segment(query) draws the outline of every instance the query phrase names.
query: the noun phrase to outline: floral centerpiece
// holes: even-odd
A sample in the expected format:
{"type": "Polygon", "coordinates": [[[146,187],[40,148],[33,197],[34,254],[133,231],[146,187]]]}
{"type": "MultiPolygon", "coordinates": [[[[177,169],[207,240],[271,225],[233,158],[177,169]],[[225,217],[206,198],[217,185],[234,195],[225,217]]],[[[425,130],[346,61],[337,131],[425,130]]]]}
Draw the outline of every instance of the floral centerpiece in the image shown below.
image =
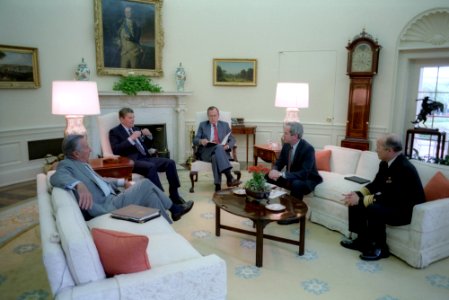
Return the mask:
{"type": "Polygon", "coordinates": [[[249,196],[259,199],[267,198],[270,192],[269,188],[266,184],[265,175],[269,173],[270,169],[261,165],[253,166],[248,167],[248,172],[252,174],[252,178],[246,182],[244,186],[247,194],[249,196]]]}

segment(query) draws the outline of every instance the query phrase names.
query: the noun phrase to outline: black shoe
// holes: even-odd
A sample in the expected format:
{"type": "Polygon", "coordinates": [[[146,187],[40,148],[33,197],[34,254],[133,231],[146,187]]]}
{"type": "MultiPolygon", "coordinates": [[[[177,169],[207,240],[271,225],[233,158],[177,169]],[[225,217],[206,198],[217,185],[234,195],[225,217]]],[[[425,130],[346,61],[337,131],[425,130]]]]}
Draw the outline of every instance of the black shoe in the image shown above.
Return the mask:
{"type": "Polygon", "coordinates": [[[353,240],[349,239],[345,239],[341,241],[340,240],[340,245],[344,247],[345,248],[353,250],[362,251],[362,244],[360,240],[360,239],[357,238],[353,240]]]}
{"type": "Polygon", "coordinates": [[[176,207],[171,209],[172,214],[171,212],[172,219],[173,221],[177,221],[185,214],[189,212],[192,208],[194,204],[194,202],[193,201],[189,201],[181,205],[177,204],[173,204],[177,206],[176,207]]]}
{"type": "Polygon", "coordinates": [[[186,201],[180,196],[176,197],[170,197],[170,198],[174,204],[179,204],[181,205],[186,203],[186,201]]]}
{"type": "Polygon", "coordinates": [[[241,184],[241,181],[236,179],[232,179],[231,181],[227,181],[227,186],[229,187],[233,187],[237,186],[241,184]]]}
{"type": "Polygon", "coordinates": [[[277,221],[278,224],[281,225],[288,225],[292,224],[299,223],[299,217],[293,217],[286,219],[277,221]]]}
{"type": "Polygon", "coordinates": [[[215,184],[215,192],[222,190],[221,189],[221,184],[215,184]]]}
{"type": "Polygon", "coordinates": [[[372,248],[366,251],[359,255],[360,259],[368,261],[374,261],[389,257],[390,254],[387,246],[382,248],[376,247],[377,248],[372,248]]]}

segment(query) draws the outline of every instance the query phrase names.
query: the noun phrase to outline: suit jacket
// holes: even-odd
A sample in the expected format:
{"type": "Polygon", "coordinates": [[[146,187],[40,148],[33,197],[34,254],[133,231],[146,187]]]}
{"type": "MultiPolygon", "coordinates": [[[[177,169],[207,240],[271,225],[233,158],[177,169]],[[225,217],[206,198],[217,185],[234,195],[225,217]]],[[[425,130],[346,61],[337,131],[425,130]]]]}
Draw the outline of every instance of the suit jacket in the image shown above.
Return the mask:
{"type": "Polygon", "coordinates": [[[420,179],[415,167],[413,166],[403,154],[399,154],[389,168],[387,162],[381,162],[379,166],[379,170],[374,180],[365,186],[369,191],[370,193],[375,195],[375,203],[394,208],[399,209],[404,212],[399,221],[398,219],[399,224],[406,224],[410,223],[414,205],[422,203],[425,201],[424,190],[420,179]]]}
{"type": "MultiPolygon", "coordinates": [[[[136,146],[130,143],[128,139],[129,134],[121,124],[113,128],[109,132],[109,138],[112,150],[114,154],[127,157],[134,161],[138,160],[140,158],[145,157],[149,157],[149,154],[144,155],[140,153],[136,146]]],[[[148,153],[148,149],[150,149],[152,144],[152,140],[145,136],[141,142],[141,143],[144,148],[146,153],[148,153]]],[[[132,130],[135,131],[140,131],[139,127],[133,127],[132,130]]]]}
{"type": "MultiPolygon", "coordinates": [[[[301,139],[297,147],[290,166],[290,171],[286,171],[285,174],[286,180],[291,181],[296,180],[300,180],[306,183],[312,192],[314,190],[315,186],[322,182],[322,179],[317,170],[316,166],[315,155],[315,151],[312,145],[303,139],[301,139]]],[[[281,171],[285,167],[287,167],[288,163],[289,153],[291,146],[290,144],[284,144],[282,148],[280,156],[277,160],[275,164],[274,169],[281,171]]]]}
{"type": "MultiPolygon", "coordinates": [[[[58,163],[56,172],[51,176],[50,181],[53,186],[65,189],[68,189],[69,186],[77,181],[84,183],[93,196],[94,202],[92,209],[88,213],[93,216],[106,213],[116,209],[111,203],[111,201],[107,201],[107,197],[105,197],[103,192],[97,183],[92,174],[86,167],[83,162],[67,158],[58,163]]],[[[112,190],[117,191],[118,185],[118,179],[112,178],[102,178],[111,186],[112,190]]],[[[78,196],[75,189],[74,190],[76,198],[78,196]]]]}
{"type": "MultiPolygon", "coordinates": [[[[202,121],[199,125],[197,132],[193,140],[194,145],[198,146],[197,153],[197,157],[201,158],[202,152],[207,148],[199,144],[201,139],[206,139],[210,140],[211,136],[211,123],[208,121],[202,121]]],[[[222,141],[227,134],[231,132],[231,128],[230,128],[228,123],[220,120],[217,123],[217,128],[219,140],[222,141]]],[[[236,142],[235,138],[230,134],[227,144],[229,145],[228,155],[231,150],[234,146],[236,142]]]]}

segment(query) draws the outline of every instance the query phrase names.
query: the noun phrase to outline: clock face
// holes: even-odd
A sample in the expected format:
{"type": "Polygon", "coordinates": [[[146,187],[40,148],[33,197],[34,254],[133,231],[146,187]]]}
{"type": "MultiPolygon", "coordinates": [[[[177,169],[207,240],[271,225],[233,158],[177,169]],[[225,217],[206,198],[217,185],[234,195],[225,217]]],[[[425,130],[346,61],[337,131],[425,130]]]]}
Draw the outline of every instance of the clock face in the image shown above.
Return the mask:
{"type": "Polygon", "coordinates": [[[373,52],[369,44],[367,43],[361,43],[357,45],[352,54],[352,58],[351,69],[352,72],[371,72],[372,70],[373,58],[373,52]]]}

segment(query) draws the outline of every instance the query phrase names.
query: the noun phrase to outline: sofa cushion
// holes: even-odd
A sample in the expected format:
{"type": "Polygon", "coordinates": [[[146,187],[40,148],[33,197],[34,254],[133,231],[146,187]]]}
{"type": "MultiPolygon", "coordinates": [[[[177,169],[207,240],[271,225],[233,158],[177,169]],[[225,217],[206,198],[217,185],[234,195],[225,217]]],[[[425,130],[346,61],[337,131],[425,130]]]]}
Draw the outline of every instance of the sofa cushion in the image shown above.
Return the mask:
{"type": "Polygon", "coordinates": [[[339,203],[343,204],[343,194],[352,191],[358,191],[364,185],[360,184],[344,179],[345,175],[338,174],[333,172],[319,171],[320,174],[323,179],[323,182],[316,186],[314,192],[314,196],[333,201],[339,203]]]}
{"type": "Polygon", "coordinates": [[[349,174],[353,174],[356,172],[357,164],[359,160],[362,151],[360,150],[330,145],[326,145],[323,149],[328,149],[332,151],[330,162],[331,171],[337,173],[345,175],[349,174]]]}
{"type": "Polygon", "coordinates": [[[423,186],[427,186],[426,185],[435,174],[435,173],[439,171],[444,174],[446,178],[449,178],[449,166],[442,165],[438,164],[423,162],[425,161],[421,161],[414,159],[410,159],[409,161],[415,166],[417,170],[423,186]]]}
{"type": "Polygon", "coordinates": [[[200,253],[183,237],[177,233],[173,233],[171,234],[157,234],[151,235],[151,243],[148,244],[147,251],[148,255],[151,259],[151,264],[152,268],[156,269],[157,267],[169,264],[188,260],[196,258],[201,257],[200,253]]]}
{"type": "Polygon", "coordinates": [[[332,150],[317,150],[315,153],[316,165],[318,170],[327,171],[331,171],[330,163],[331,151],[332,150]]]}
{"type": "Polygon", "coordinates": [[[360,158],[357,165],[356,174],[357,176],[371,180],[373,180],[378,171],[379,167],[380,160],[376,152],[368,151],[363,151],[360,156],[360,158]]]}
{"type": "Polygon", "coordinates": [[[146,251],[149,241],[149,237],[142,235],[137,235],[118,231],[94,228],[92,232],[93,239],[98,251],[104,270],[108,276],[112,276],[120,274],[126,274],[138,272],[150,269],[151,267],[146,251]]]}
{"type": "Polygon", "coordinates": [[[109,213],[94,218],[86,223],[90,229],[97,228],[113,230],[118,231],[131,233],[133,234],[150,235],[166,233],[175,233],[175,231],[165,218],[161,217],[156,218],[144,223],[138,223],[112,218],[109,213]]]}
{"type": "Polygon", "coordinates": [[[56,222],[61,242],[67,261],[68,266],[73,278],[77,284],[83,284],[103,279],[106,277],[96,248],[89,230],[78,207],[76,210],[69,206],[62,206],[56,212],[56,222]]]}
{"type": "Polygon", "coordinates": [[[444,176],[439,170],[430,180],[426,185],[424,189],[424,190],[426,201],[431,201],[439,199],[448,198],[449,198],[449,179],[444,176]]]}

